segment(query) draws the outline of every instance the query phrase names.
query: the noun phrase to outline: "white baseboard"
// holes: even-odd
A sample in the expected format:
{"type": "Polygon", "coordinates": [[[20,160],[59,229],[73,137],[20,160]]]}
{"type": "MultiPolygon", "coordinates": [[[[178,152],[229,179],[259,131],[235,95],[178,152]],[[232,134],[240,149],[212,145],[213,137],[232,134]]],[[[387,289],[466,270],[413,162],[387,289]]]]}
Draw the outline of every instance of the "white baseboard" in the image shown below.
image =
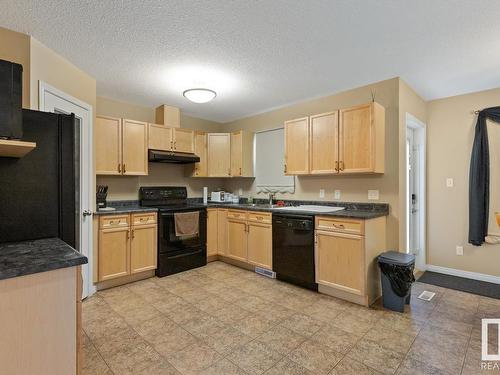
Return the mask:
{"type": "Polygon", "coordinates": [[[491,275],[473,272],[455,269],[439,266],[432,265],[426,264],[426,270],[428,271],[445,274],[455,276],[471,279],[488,282],[498,284],[500,284],[500,277],[491,275]]]}

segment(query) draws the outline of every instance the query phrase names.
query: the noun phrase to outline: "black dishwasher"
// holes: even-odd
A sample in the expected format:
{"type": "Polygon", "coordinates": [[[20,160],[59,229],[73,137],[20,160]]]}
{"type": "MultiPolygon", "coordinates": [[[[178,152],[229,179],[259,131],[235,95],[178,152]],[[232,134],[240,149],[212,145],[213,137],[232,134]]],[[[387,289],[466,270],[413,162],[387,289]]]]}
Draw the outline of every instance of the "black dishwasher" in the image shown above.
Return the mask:
{"type": "Polygon", "coordinates": [[[307,215],[283,214],[273,214],[272,226],[273,248],[273,270],[276,274],[277,279],[285,281],[313,290],[317,291],[318,287],[315,281],[314,242],[314,217],[307,215]]]}

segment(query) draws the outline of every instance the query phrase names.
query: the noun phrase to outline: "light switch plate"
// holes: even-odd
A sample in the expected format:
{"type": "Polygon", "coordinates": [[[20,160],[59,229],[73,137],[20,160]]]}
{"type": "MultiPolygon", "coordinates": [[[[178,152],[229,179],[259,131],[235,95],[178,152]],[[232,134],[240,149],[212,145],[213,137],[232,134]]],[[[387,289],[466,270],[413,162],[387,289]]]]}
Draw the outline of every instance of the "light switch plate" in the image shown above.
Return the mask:
{"type": "Polygon", "coordinates": [[[449,187],[449,188],[454,186],[454,182],[453,178],[447,178],[446,181],[446,186],[449,187]]]}
{"type": "Polygon", "coordinates": [[[320,189],[319,192],[319,198],[324,198],[325,196],[325,191],[324,189],[320,189]]]}
{"type": "Polygon", "coordinates": [[[463,246],[456,246],[456,255],[461,256],[463,255],[463,246]]]}
{"type": "Polygon", "coordinates": [[[341,199],[341,190],[334,190],[334,199],[339,200],[341,199]]]}
{"type": "Polygon", "coordinates": [[[371,200],[379,200],[379,190],[368,190],[368,199],[371,200]]]}

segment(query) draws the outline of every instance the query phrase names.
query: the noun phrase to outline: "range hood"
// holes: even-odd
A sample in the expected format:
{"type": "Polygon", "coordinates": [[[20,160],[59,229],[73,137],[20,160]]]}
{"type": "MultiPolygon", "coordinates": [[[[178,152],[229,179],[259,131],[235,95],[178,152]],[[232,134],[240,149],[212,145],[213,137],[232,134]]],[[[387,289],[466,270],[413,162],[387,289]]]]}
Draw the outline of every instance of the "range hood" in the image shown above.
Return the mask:
{"type": "Polygon", "coordinates": [[[149,150],[148,154],[148,158],[149,162],[170,163],[183,164],[187,164],[199,162],[200,158],[194,154],[181,153],[156,150],[149,150]]]}

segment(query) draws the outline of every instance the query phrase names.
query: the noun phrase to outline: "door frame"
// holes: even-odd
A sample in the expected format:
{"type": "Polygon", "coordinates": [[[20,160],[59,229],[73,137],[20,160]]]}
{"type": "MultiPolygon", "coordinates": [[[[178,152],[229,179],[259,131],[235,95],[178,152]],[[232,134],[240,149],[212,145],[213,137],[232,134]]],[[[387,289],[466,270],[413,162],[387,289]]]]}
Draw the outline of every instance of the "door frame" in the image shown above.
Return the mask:
{"type": "MultiPolygon", "coordinates": [[[[418,223],[419,231],[418,239],[420,251],[416,255],[416,267],[421,270],[426,270],[426,259],[426,172],[427,168],[426,161],[426,124],[419,120],[414,116],[406,112],[406,127],[405,131],[408,135],[408,129],[413,130],[413,140],[418,148],[417,172],[418,176],[417,197],[417,209],[419,213],[418,223]]],[[[409,151],[408,149],[407,134],[405,137],[405,154],[406,189],[405,193],[406,201],[406,236],[405,243],[406,252],[411,251],[408,247],[409,241],[409,237],[411,208],[409,202],[409,191],[408,164],[406,160],[409,151]]]]}
{"type": "MultiPolygon", "coordinates": [[[[92,212],[94,188],[93,141],[93,107],[90,105],[40,80],[39,83],[39,111],[45,111],[46,100],[45,95],[50,94],[59,98],[74,106],[79,107],[88,112],[88,127],[81,126],[80,131],[80,156],[82,155],[84,149],[86,155],[90,155],[87,159],[80,157],[80,190],[79,188],[80,198],[80,216],[85,209],[92,212]],[[88,142],[82,142],[84,138],[88,142]],[[84,190],[86,190],[86,194],[84,196],[84,190]],[[85,137],[82,136],[84,131],[85,137]]],[[[83,289],[88,291],[88,296],[93,295],[96,291],[93,281],[93,222],[90,216],[86,222],[82,222],[80,217],[80,246],[84,241],[81,239],[86,239],[88,250],[88,262],[87,273],[83,279],[87,281],[83,289]]],[[[82,273],[86,272],[82,266],[82,273]]]]}

